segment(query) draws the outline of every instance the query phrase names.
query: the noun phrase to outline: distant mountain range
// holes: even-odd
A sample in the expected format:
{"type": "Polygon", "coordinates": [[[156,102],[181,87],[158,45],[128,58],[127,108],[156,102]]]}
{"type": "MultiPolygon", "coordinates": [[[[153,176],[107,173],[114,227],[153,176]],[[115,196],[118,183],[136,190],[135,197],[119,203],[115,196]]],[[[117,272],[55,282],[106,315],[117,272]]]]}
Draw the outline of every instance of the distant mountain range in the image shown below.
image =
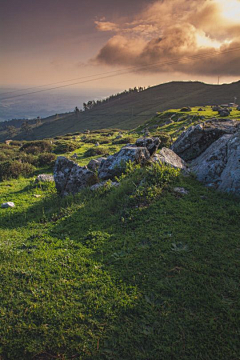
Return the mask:
{"type": "MultiPolygon", "coordinates": [[[[116,128],[125,130],[134,128],[142,124],[147,120],[150,119],[158,112],[170,109],[176,109],[185,106],[200,106],[217,104],[234,102],[234,98],[238,99],[240,104],[240,81],[231,84],[215,85],[206,84],[199,82],[172,82],[152,87],[140,92],[135,91],[113,98],[109,101],[99,104],[88,110],[81,112],[74,112],[63,114],[55,115],[41,120],[41,124],[33,127],[31,133],[20,133],[14,138],[19,139],[40,139],[68,133],[79,132],[86,130],[109,128],[116,128]]],[[[0,140],[2,141],[8,137],[4,130],[5,124],[0,123],[0,140]]],[[[7,124],[17,126],[9,121],[7,124]]],[[[17,125],[21,127],[21,122],[17,125]]]]}

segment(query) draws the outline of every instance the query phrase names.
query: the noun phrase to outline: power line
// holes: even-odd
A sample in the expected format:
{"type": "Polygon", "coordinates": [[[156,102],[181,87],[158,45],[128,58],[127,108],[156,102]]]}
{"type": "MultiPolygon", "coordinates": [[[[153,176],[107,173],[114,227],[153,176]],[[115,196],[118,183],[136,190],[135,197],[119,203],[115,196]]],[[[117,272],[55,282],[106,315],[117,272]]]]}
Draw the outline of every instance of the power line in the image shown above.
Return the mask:
{"type": "MultiPolygon", "coordinates": [[[[240,50],[240,46],[235,48],[229,49],[224,51],[220,51],[199,55],[185,56],[180,58],[176,58],[170,61],[162,62],[139,66],[128,68],[125,70],[141,70],[146,68],[155,67],[161,65],[171,65],[177,63],[181,60],[185,60],[183,59],[190,60],[188,59],[193,60],[197,59],[197,60],[219,55],[224,54],[235,51],[240,50]]],[[[120,73],[100,77],[69,84],[54,87],[47,89],[38,90],[31,92],[26,93],[13,96],[4,98],[0,98],[0,100],[8,100],[10,99],[28,95],[44,92],[67,87],[81,84],[104,79],[118,76],[130,73],[132,71],[118,70],[114,70],[116,71],[112,71],[100,74],[98,75],[104,75],[109,73],[113,73],[121,71],[120,73]]],[[[78,78],[75,80],[80,79],[97,76],[95,75],[85,76],[87,77],[78,78]]],[[[72,81],[75,79],[71,79],[73,80],[69,80],[63,81],[58,83],[62,83],[72,81]]],[[[38,87],[33,87],[32,89],[41,87],[43,86],[36,86],[38,87]]]]}

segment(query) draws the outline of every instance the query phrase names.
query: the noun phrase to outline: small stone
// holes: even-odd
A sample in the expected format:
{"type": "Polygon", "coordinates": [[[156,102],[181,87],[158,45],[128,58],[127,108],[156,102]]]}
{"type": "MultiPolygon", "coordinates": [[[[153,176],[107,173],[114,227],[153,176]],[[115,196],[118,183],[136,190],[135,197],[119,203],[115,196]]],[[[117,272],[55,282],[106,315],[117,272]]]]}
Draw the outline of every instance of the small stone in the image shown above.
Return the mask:
{"type": "Polygon", "coordinates": [[[54,179],[53,175],[45,174],[42,174],[38,175],[35,181],[35,183],[44,182],[53,182],[54,180],[54,179]]]}
{"type": "Polygon", "coordinates": [[[1,204],[1,208],[14,208],[15,206],[16,205],[12,202],[5,202],[7,203],[3,203],[1,204]]]}
{"type": "Polygon", "coordinates": [[[32,195],[36,198],[40,198],[42,196],[38,194],[36,194],[32,195]]]}
{"type": "Polygon", "coordinates": [[[190,192],[189,191],[182,187],[176,187],[172,190],[175,190],[173,191],[182,195],[186,195],[190,192]]]}

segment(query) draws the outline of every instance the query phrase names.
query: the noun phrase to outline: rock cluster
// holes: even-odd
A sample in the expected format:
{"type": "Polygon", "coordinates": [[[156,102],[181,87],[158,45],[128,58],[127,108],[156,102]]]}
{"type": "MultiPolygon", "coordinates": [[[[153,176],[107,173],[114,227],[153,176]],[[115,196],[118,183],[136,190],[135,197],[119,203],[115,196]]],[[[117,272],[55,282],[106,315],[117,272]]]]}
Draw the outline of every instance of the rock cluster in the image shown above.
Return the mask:
{"type": "Polygon", "coordinates": [[[190,127],[180,135],[178,139],[175,141],[171,147],[171,149],[183,159],[186,161],[192,160],[203,153],[213,142],[217,140],[222,136],[226,134],[232,134],[236,132],[240,124],[239,121],[231,120],[210,120],[199,124],[195,126],[190,127]]]}
{"type": "Polygon", "coordinates": [[[227,192],[231,192],[240,195],[240,134],[229,135],[223,135],[223,136],[209,146],[209,148],[192,162],[191,169],[197,176],[198,180],[203,182],[206,184],[227,192]]]}
{"type": "Polygon", "coordinates": [[[108,157],[106,160],[101,162],[98,172],[98,177],[102,180],[113,179],[117,176],[120,176],[124,171],[126,167],[126,163],[130,161],[136,163],[143,163],[150,159],[150,154],[146,147],[129,146],[124,147],[117,153],[108,157]]]}
{"type": "Polygon", "coordinates": [[[57,158],[54,168],[54,178],[57,190],[60,196],[65,196],[69,194],[74,194],[78,192],[85,187],[93,185],[97,183],[98,181],[96,174],[92,171],[85,167],[80,167],[79,165],[65,157],[61,156],[57,158]]]}
{"type": "Polygon", "coordinates": [[[159,138],[157,137],[155,138],[141,138],[136,141],[135,145],[138,147],[146,147],[150,154],[150,156],[154,154],[158,149],[160,145],[161,142],[159,138]]]}
{"type": "MultiPolygon", "coordinates": [[[[179,137],[173,144],[171,149],[163,147],[158,154],[156,152],[160,144],[159,138],[154,138],[146,137],[138,139],[134,145],[129,144],[125,146],[117,153],[106,158],[99,158],[90,161],[87,167],[81,167],[74,162],[64,157],[58,157],[54,169],[54,178],[58,193],[62,196],[76,193],[89,185],[91,190],[95,190],[104,186],[108,180],[113,180],[124,172],[129,161],[142,164],[158,162],[166,164],[179,169],[186,173],[190,171],[196,174],[197,179],[208,185],[223,191],[231,192],[240,195],[240,122],[232,120],[222,120],[212,119],[194,126],[192,126],[182,133],[179,137]]],[[[187,194],[182,190],[177,188],[178,192],[182,194],[187,194]]],[[[111,182],[111,186],[118,186],[119,183],[111,182]]]]}

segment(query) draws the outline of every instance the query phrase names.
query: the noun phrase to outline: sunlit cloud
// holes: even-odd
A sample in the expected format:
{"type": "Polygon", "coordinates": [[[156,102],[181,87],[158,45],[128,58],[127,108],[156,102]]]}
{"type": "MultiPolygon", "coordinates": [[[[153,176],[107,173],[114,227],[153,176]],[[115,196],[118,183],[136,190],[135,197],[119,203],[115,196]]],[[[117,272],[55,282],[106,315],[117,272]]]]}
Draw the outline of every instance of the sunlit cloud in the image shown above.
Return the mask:
{"type": "Polygon", "coordinates": [[[97,23],[98,30],[106,29],[115,33],[100,50],[94,60],[97,63],[121,66],[144,66],[144,71],[153,72],[176,72],[200,74],[213,74],[240,75],[240,0],[234,0],[182,0],[168,1],[154,1],[133,18],[124,21],[120,19],[112,23],[105,20],[97,23]],[[161,65],[148,68],[146,65],[159,62],[161,65]],[[229,51],[227,58],[221,51],[229,51]],[[203,57],[208,53],[214,56],[209,58],[203,57]],[[177,58],[182,60],[173,62],[172,60],[177,58]],[[193,55],[195,60],[190,60],[193,55]]]}

